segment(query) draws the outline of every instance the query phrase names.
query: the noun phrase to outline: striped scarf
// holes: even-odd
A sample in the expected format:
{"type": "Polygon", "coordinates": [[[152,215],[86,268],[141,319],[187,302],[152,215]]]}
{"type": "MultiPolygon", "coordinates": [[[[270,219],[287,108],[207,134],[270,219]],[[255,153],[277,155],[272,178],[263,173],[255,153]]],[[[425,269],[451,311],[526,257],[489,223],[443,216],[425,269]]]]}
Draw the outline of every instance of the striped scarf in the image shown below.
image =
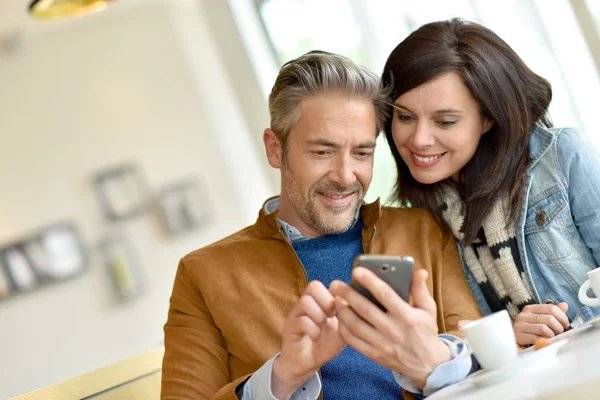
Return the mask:
{"type": "MultiPolygon", "coordinates": [[[[515,228],[514,224],[506,224],[507,209],[501,200],[497,200],[489,213],[484,219],[477,238],[471,245],[465,246],[463,250],[464,260],[482,291],[488,304],[493,312],[507,309],[513,319],[527,304],[534,304],[531,288],[522,265],[517,245],[515,228]]],[[[462,241],[464,234],[464,213],[462,201],[456,190],[449,187],[444,191],[444,200],[441,205],[442,214],[446,223],[451,229],[455,237],[462,241]]]]}

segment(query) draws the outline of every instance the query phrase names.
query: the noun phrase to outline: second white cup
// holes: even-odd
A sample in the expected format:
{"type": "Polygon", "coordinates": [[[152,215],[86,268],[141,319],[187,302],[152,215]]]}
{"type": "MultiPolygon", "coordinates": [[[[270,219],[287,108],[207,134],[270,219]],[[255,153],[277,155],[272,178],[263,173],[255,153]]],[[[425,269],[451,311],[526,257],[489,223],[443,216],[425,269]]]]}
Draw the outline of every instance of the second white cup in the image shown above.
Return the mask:
{"type": "Polygon", "coordinates": [[[578,297],[580,302],[586,305],[591,306],[600,306],[600,267],[587,273],[588,280],[585,281],[579,290],[578,297]],[[588,291],[591,287],[597,298],[593,298],[588,296],[588,291]]]}

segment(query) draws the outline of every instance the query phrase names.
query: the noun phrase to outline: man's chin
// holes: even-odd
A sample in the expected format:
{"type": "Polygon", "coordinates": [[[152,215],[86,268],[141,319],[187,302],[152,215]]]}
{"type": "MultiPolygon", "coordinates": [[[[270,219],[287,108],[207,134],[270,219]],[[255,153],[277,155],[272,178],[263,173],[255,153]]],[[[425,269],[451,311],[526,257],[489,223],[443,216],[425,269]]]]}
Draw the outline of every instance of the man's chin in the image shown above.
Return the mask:
{"type": "Polygon", "coordinates": [[[320,230],[328,234],[335,234],[342,233],[350,229],[353,224],[356,211],[356,207],[353,207],[341,212],[332,212],[332,210],[328,210],[321,213],[321,217],[319,220],[320,230]]]}

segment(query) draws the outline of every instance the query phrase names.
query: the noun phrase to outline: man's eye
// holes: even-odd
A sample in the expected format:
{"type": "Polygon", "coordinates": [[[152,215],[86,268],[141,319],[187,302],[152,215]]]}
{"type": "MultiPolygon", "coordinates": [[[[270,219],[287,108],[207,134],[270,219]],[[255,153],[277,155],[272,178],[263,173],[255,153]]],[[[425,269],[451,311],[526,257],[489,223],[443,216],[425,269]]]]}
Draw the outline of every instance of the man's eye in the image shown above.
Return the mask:
{"type": "Polygon", "coordinates": [[[374,153],[367,151],[363,151],[365,152],[359,152],[356,154],[360,157],[365,158],[369,157],[374,153]]]}
{"type": "Polygon", "coordinates": [[[313,153],[319,156],[324,156],[329,154],[329,151],[324,150],[320,150],[318,151],[314,151],[313,153]]]}

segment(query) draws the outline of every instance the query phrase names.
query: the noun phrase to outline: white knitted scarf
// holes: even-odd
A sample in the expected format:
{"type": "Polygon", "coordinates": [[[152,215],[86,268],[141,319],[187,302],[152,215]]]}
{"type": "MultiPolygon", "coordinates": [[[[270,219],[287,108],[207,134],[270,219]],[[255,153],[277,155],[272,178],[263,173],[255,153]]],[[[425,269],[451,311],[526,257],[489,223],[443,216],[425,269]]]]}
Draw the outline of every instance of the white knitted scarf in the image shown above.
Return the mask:
{"type": "MultiPolygon", "coordinates": [[[[505,201],[497,200],[484,220],[477,239],[470,245],[464,247],[463,252],[464,260],[480,287],[492,311],[507,309],[513,319],[527,304],[534,304],[532,291],[520,260],[515,231],[515,224],[506,224],[508,212],[505,201]]],[[[461,198],[455,189],[447,186],[444,192],[444,200],[441,206],[443,218],[451,229],[455,237],[462,241],[464,234],[464,209],[461,198]]]]}

